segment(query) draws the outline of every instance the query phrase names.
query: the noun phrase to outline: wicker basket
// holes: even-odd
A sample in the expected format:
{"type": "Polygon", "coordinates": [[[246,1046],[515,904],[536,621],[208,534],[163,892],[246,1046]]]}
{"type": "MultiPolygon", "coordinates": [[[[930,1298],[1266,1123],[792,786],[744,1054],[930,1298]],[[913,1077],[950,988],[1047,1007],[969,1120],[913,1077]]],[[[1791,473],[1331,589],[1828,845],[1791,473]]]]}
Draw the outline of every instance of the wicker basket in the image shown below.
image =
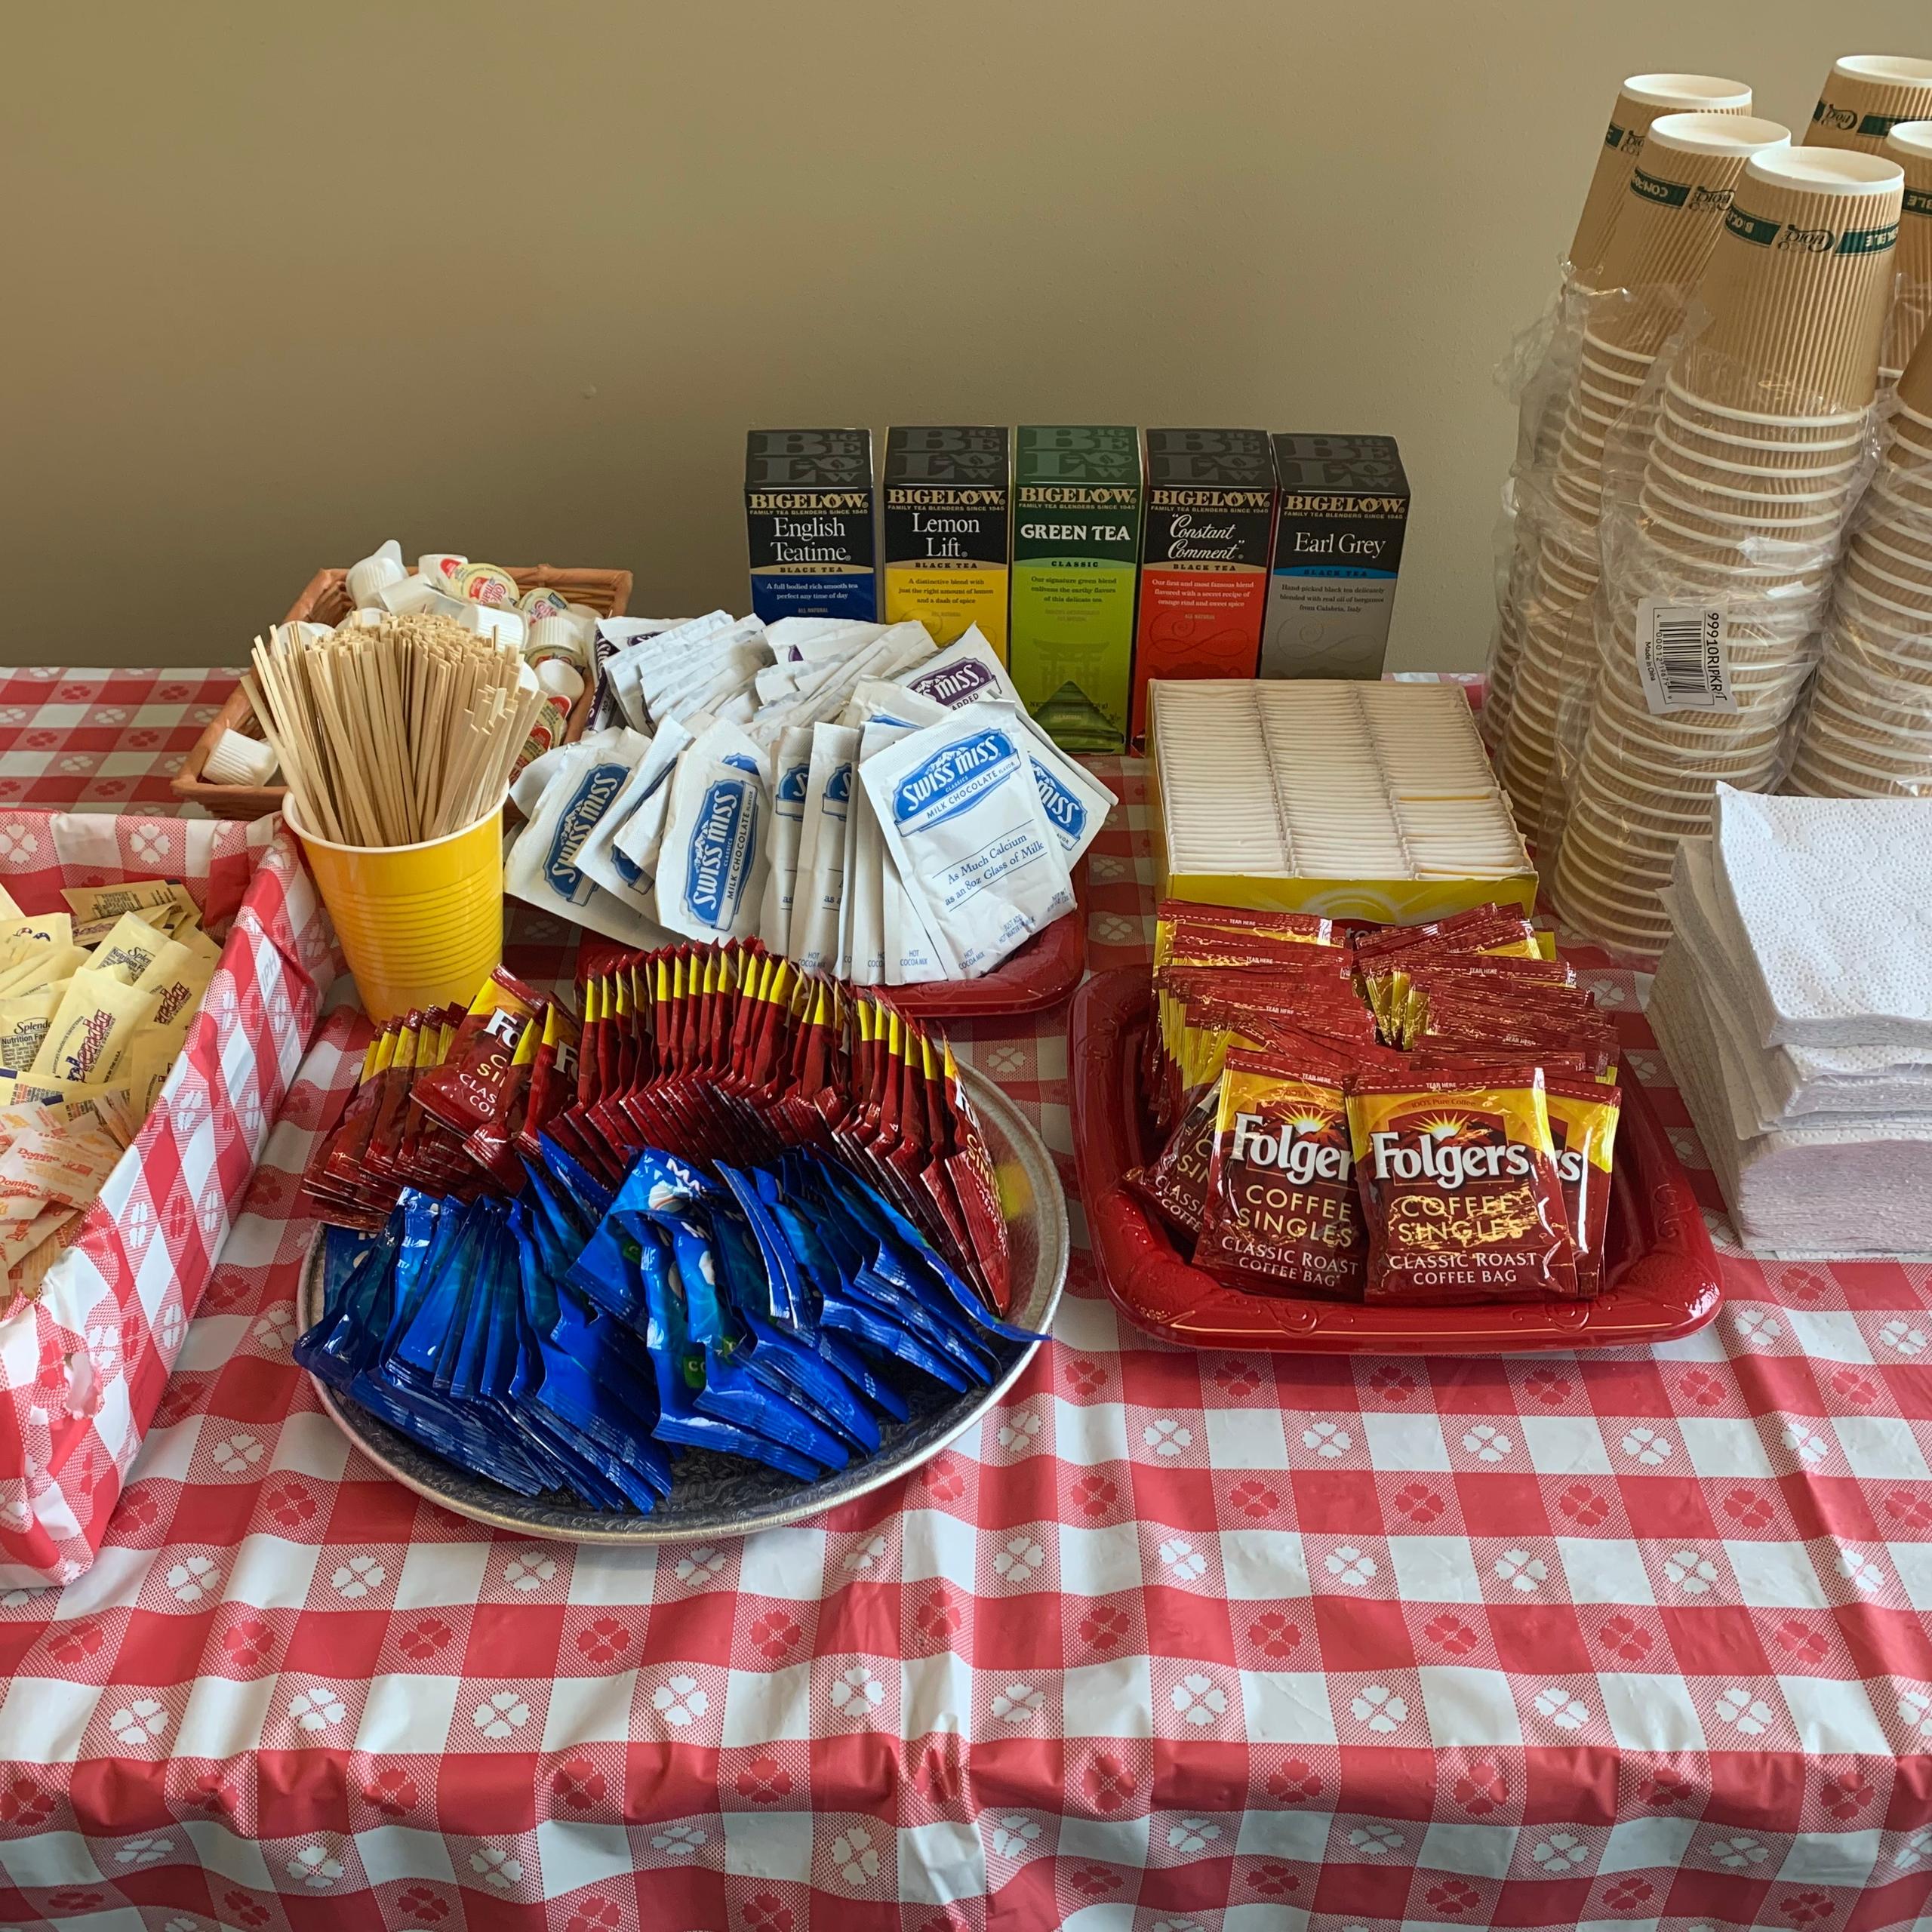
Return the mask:
{"type": "MultiPolygon", "coordinates": [[[[287,788],[278,782],[260,787],[211,783],[201,777],[205,763],[224,730],[234,730],[257,739],[262,736],[245,691],[238,686],[189,750],[171,785],[178,798],[200,805],[217,818],[251,820],[280,811],[287,788]]],[[[629,571],[596,569],[561,569],[544,565],[509,569],[520,591],[555,588],[569,601],[595,609],[601,616],[624,615],[633,580],[629,571]]],[[[326,568],[318,572],[286,614],[285,622],[306,620],[334,626],[351,611],[345,570],[326,568]]],[[[589,679],[565,726],[566,742],[583,735],[595,685],[589,679]]]]}

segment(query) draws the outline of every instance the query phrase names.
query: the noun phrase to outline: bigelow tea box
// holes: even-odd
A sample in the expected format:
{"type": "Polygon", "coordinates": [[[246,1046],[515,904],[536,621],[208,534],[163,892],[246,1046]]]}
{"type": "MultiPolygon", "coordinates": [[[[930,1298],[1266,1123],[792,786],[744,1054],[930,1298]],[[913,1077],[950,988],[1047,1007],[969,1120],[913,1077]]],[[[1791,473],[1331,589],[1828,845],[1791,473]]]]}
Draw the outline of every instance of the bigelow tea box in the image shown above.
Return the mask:
{"type": "Polygon", "coordinates": [[[870,431],[862,428],[751,431],[747,436],[746,488],[752,598],[753,612],[768,623],[792,616],[829,616],[872,622],[877,618],[874,479],[870,431]]]}
{"type": "Polygon", "coordinates": [[[942,647],[951,644],[975,624],[1004,661],[1007,654],[1011,495],[1011,438],[1004,426],[894,427],[888,431],[883,478],[884,621],[920,620],[942,647]]]}
{"type": "Polygon", "coordinates": [[[1282,433],[1272,438],[1278,489],[1278,518],[1260,672],[1263,678],[1378,678],[1382,673],[1410,503],[1410,488],[1392,438],[1282,433]]]}
{"type": "Polygon", "coordinates": [[[1014,469],[1016,500],[1008,667],[1028,709],[1060,746],[1074,752],[1120,752],[1128,725],[1136,592],[1143,493],[1139,432],[1129,426],[1022,426],[1017,432],[1014,469]]]}
{"type": "Polygon", "coordinates": [[[1147,685],[1151,678],[1248,678],[1256,675],[1267,596],[1269,562],[1274,534],[1276,491],[1273,459],[1267,433],[1257,429],[1150,429],[1144,432],[1146,498],[1133,681],[1131,737],[1137,743],[1146,734],[1147,685]]]}

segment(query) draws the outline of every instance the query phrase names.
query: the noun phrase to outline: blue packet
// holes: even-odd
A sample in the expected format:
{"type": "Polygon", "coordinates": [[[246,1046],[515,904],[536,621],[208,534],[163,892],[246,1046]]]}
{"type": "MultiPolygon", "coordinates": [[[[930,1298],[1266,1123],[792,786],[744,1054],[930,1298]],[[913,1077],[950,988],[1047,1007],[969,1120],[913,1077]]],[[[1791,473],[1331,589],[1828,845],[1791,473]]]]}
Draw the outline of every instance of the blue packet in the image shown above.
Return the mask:
{"type": "Polygon", "coordinates": [[[686,1331],[684,1306],[675,1281],[667,1239],[648,1226],[640,1241],[639,1263],[649,1315],[645,1340],[657,1382],[660,1414],[654,1432],[661,1441],[724,1451],[768,1464],[804,1481],[816,1480],[822,1471],[809,1457],[722,1418],[699,1411],[694,1393],[703,1376],[703,1351],[692,1346],[686,1331]]]}
{"type": "Polygon", "coordinates": [[[806,1220],[779,1193],[775,1178],[760,1172],[760,1192],[798,1284],[797,1298],[808,1315],[811,1343],[820,1355],[841,1373],[868,1402],[897,1423],[908,1420],[910,1407],[899,1390],[872,1367],[866,1358],[824,1325],[821,1315],[827,1293],[835,1297],[841,1292],[837,1272],[806,1220]]]}
{"type": "Polygon", "coordinates": [[[710,1239],[694,1221],[681,1214],[661,1217],[672,1238],[678,1284],[683,1293],[688,1340],[702,1352],[703,1374],[695,1398],[698,1408],[776,1441],[828,1468],[842,1468],[850,1462],[848,1446],[754,1374],[740,1358],[746,1339],[728,1324],[716,1291],[716,1263],[710,1239]]]}
{"type": "MultiPolygon", "coordinates": [[[[760,1311],[771,1321],[795,1328],[801,1325],[804,1318],[795,1269],[791,1266],[753,1177],[722,1162],[715,1164],[720,1177],[731,1195],[758,1247],[763,1266],[764,1292],[760,1311]]],[[[749,1308],[751,1303],[741,1301],[740,1306],[749,1308]]]]}
{"type": "Polygon", "coordinates": [[[540,1132],[538,1138],[543,1164],[572,1198],[585,1225],[595,1226],[611,1211],[615,1193],[552,1137],[540,1132]]]}
{"type": "Polygon", "coordinates": [[[640,1244],[613,1219],[601,1221],[589,1242],[571,1266],[565,1278],[590,1301],[628,1325],[641,1331],[646,1321],[642,1281],[637,1263],[640,1244]]]}
{"type": "MultiPolygon", "coordinates": [[[[775,1204],[774,1214],[793,1251],[808,1267],[820,1298],[820,1332],[833,1331],[862,1343],[875,1355],[905,1364],[958,1392],[976,1385],[897,1319],[848,1293],[842,1270],[824,1236],[826,1228],[808,1220],[798,1206],[788,1201],[775,1204]]],[[[910,1411],[901,1400],[899,1420],[910,1411]]],[[[890,1403],[881,1402],[891,1414],[890,1403]]],[[[882,1377],[872,1379],[883,1386],[882,1377]]]]}
{"type": "Polygon", "coordinates": [[[1048,1336],[1002,1321],[987,1311],[980,1298],[891,1201],[858,1175],[837,1164],[827,1162],[825,1178],[829,1189],[842,1194],[854,1213],[875,1230],[882,1244],[891,1251],[910,1292],[919,1293],[915,1277],[928,1276],[949,1297],[958,1314],[976,1327],[1008,1341],[1025,1343],[1047,1340],[1048,1336]]]}

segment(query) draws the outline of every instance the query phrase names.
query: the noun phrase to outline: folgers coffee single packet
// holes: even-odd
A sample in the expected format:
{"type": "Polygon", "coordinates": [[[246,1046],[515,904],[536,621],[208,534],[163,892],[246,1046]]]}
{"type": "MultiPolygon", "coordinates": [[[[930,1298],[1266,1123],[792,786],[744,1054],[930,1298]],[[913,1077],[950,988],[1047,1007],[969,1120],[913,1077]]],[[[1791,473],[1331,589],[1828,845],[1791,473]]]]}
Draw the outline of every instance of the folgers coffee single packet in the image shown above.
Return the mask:
{"type": "Polygon", "coordinates": [[[1620,1090],[1589,1078],[1546,1072],[1546,1097],[1568,1222],[1575,1249],[1579,1294],[1593,1297],[1602,1287],[1603,1250],[1615,1135],[1620,1111],[1620,1090]]]}
{"type": "Polygon", "coordinates": [[[500,967],[494,972],[472,1001],[445,1063],[423,1082],[416,1096],[429,1113],[463,1135],[499,1118],[517,1045],[524,1032],[544,1004],[540,996],[500,967]]]}
{"type": "Polygon", "coordinates": [[[1309,1294],[1353,1300],[1361,1293],[1364,1246],[1352,1167],[1345,1086],[1352,1070],[1346,1058],[1315,1051],[1280,1057],[1230,1051],[1221,1078],[1206,1194],[1193,1262],[1229,1286],[1260,1294],[1309,1294]]]}
{"type": "Polygon", "coordinates": [[[1215,1140],[1220,1087],[1219,1082],[1204,1089],[1192,1103],[1155,1158],[1125,1174],[1124,1182],[1171,1226],[1192,1241],[1200,1235],[1215,1140]]]}
{"type": "Polygon", "coordinates": [[[1353,1080],[1347,1103],[1351,1143],[1370,1244],[1364,1298],[1417,1305],[1454,1305],[1579,1296],[1577,1275],[1540,1068],[1527,1064],[1477,1075],[1374,1069],[1353,1080]]]}

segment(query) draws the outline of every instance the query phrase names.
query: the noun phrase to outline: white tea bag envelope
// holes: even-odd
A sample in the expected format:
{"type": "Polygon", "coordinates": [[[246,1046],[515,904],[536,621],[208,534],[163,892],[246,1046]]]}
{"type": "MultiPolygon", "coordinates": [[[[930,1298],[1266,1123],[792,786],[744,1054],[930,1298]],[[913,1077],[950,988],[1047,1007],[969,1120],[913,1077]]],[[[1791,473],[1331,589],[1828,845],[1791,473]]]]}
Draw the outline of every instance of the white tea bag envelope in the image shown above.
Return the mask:
{"type": "Polygon", "coordinates": [[[783,958],[788,952],[792,903],[810,776],[813,734],[808,728],[789,728],[783,732],[776,749],[773,790],[773,821],[765,897],[760,917],[759,938],[770,952],[783,958]]]}
{"type": "Polygon", "coordinates": [[[949,648],[900,673],[895,681],[911,693],[949,709],[989,697],[1012,703],[1032,741],[1029,747],[1043,805],[1066,853],[1069,872],[1091,846],[1115,803],[1114,795],[1069,755],[1062,751],[1028,712],[1008,673],[977,626],[972,626],[949,648]]]}
{"type": "Polygon", "coordinates": [[[844,833],[860,733],[855,730],[821,722],[812,726],[812,750],[792,911],[789,956],[807,971],[829,971],[835,960],[842,905],[844,833]]]}
{"type": "Polygon", "coordinates": [[[721,608],[701,617],[669,625],[650,619],[611,618],[600,620],[597,626],[598,670],[603,690],[634,728],[641,728],[649,721],[637,674],[644,660],[654,651],[688,648],[715,631],[728,627],[733,620],[721,608]]]}
{"type": "Polygon", "coordinates": [[[881,624],[841,618],[794,617],[780,619],[767,627],[776,660],[804,663],[806,646],[834,656],[845,654],[878,637],[887,627],[881,624]]]}
{"type": "Polygon", "coordinates": [[[650,740],[623,727],[614,727],[548,753],[523,774],[526,779],[542,764],[549,770],[530,820],[511,848],[506,860],[505,888],[518,898],[631,945],[646,947],[664,943],[660,927],[636,909],[605,891],[575,863],[582,844],[623,789],[636,764],[650,749],[650,740]]]}
{"type": "Polygon", "coordinates": [[[757,929],[764,891],[771,811],[767,761],[737,726],[719,721],[711,724],[679,758],[672,781],[670,807],[657,870],[655,894],[660,921],[671,931],[703,941],[750,937],[757,929]]]}
{"type": "Polygon", "coordinates": [[[964,706],[880,752],[860,771],[906,891],[920,906],[928,932],[955,978],[977,978],[1075,905],[1064,851],[1041,804],[1024,730],[1012,705],[981,701],[964,706]]]}

